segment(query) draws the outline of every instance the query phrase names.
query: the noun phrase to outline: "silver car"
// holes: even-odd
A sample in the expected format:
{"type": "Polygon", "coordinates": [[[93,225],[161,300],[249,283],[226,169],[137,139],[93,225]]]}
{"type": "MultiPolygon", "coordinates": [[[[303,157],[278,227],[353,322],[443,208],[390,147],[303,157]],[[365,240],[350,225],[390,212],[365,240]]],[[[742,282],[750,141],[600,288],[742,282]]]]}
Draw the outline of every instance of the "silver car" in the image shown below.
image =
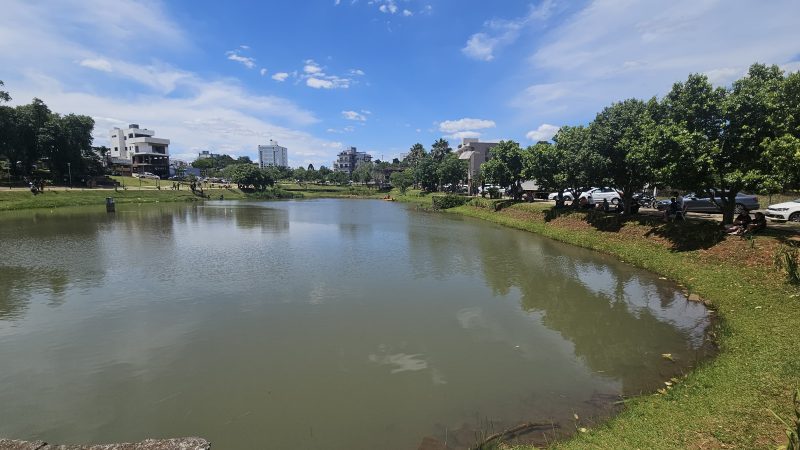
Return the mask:
{"type": "MultiPolygon", "coordinates": [[[[708,194],[700,194],[690,193],[683,196],[685,209],[689,212],[722,213],[718,205],[722,203],[722,199],[715,196],[716,204],[708,194]]],[[[760,209],[757,196],[740,193],[737,193],[735,200],[736,201],[735,212],[737,214],[760,209]]],[[[669,206],[670,200],[663,200],[659,202],[658,209],[660,210],[665,209],[669,206]]]]}

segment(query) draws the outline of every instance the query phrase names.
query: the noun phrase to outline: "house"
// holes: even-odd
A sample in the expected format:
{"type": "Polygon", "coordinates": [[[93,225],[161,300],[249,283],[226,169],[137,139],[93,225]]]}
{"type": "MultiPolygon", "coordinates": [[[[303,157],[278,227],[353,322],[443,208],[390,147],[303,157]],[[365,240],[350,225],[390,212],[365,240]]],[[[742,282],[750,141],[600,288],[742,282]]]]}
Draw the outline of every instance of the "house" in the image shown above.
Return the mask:
{"type": "Polygon", "coordinates": [[[169,139],[154,138],[155,131],[142,128],[137,124],[129,124],[126,129],[114,128],[110,131],[111,143],[109,154],[111,165],[123,168],[130,160],[131,172],[136,173],[150,172],[164,178],[169,177],[169,139]]]}
{"type": "Polygon", "coordinates": [[[362,164],[371,162],[372,156],[365,152],[361,152],[357,151],[356,147],[349,147],[349,148],[341,152],[337,155],[337,159],[333,164],[333,170],[336,172],[345,172],[351,175],[357,167],[362,164]]]}
{"type": "Polygon", "coordinates": [[[477,194],[480,183],[479,176],[480,170],[480,166],[491,158],[490,149],[498,145],[498,143],[481,142],[477,139],[471,138],[465,138],[457,151],[459,159],[468,161],[467,178],[470,194],[477,194]]]}

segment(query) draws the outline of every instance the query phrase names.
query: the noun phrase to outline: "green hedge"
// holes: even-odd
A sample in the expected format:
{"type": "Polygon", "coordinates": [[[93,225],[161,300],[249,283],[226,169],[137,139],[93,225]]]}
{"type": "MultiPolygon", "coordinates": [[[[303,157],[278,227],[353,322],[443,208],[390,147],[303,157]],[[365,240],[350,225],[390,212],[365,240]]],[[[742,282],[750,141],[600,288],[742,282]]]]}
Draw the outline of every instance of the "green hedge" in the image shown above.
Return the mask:
{"type": "Polygon", "coordinates": [[[464,205],[467,202],[468,198],[463,196],[452,194],[447,194],[442,196],[432,196],[432,202],[433,208],[438,210],[447,209],[464,205]]]}

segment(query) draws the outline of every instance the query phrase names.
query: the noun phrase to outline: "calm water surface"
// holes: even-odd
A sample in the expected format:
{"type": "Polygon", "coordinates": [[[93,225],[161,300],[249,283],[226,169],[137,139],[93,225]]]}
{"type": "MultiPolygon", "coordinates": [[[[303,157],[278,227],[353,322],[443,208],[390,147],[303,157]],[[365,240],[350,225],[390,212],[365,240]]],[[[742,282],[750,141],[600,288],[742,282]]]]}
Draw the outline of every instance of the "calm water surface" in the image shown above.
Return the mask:
{"type": "Polygon", "coordinates": [[[522,421],[553,422],[574,428],[572,413],[589,420],[606,416],[615,397],[649,391],[703,357],[707,312],[701,305],[689,302],[672,284],[604,256],[484,222],[446,215],[417,212],[408,206],[379,201],[321,200],[265,203],[210,202],[203,205],[121,206],[115,215],[93,208],[0,214],[0,436],[67,443],[141,440],[148,437],[203,436],[220,449],[289,448],[348,449],[416,449],[422,442],[447,441],[452,447],[473,444],[476,432],[498,431],[522,421]],[[661,353],[672,353],[677,362],[663,360],[661,353]]]}

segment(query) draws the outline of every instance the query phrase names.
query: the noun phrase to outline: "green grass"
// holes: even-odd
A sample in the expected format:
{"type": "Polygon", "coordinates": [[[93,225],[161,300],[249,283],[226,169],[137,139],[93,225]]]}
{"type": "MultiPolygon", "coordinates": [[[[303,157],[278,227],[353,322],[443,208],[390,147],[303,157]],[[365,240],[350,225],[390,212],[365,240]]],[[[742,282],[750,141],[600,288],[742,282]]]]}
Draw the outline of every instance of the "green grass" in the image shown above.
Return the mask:
{"type": "MultiPolygon", "coordinates": [[[[561,449],[609,448],[773,448],[786,440],[781,425],[769,411],[789,417],[792,403],[791,393],[800,385],[800,291],[788,285],[776,270],[768,266],[749,267],[733,263],[710,263],[701,250],[677,251],[647,237],[634,238],[635,234],[609,232],[590,226],[581,229],[546,220],[550,206],[542,204],[516,204],[500,212],[466,205],[449,211],[536,233],[561,241],[617,256],[624,261],[663,275],[684,285],[691,291],[699,294],[716,309],[721,320],[715,332],[720,349],[718,356],[695,370],[664,394],[655,393],[630,400],[620,414],[607,422],[589,426],[589,430],[553,447],[561,449]]],[[[771,237],[758,237],[753,251],[759,251],[771,237]]]]}

